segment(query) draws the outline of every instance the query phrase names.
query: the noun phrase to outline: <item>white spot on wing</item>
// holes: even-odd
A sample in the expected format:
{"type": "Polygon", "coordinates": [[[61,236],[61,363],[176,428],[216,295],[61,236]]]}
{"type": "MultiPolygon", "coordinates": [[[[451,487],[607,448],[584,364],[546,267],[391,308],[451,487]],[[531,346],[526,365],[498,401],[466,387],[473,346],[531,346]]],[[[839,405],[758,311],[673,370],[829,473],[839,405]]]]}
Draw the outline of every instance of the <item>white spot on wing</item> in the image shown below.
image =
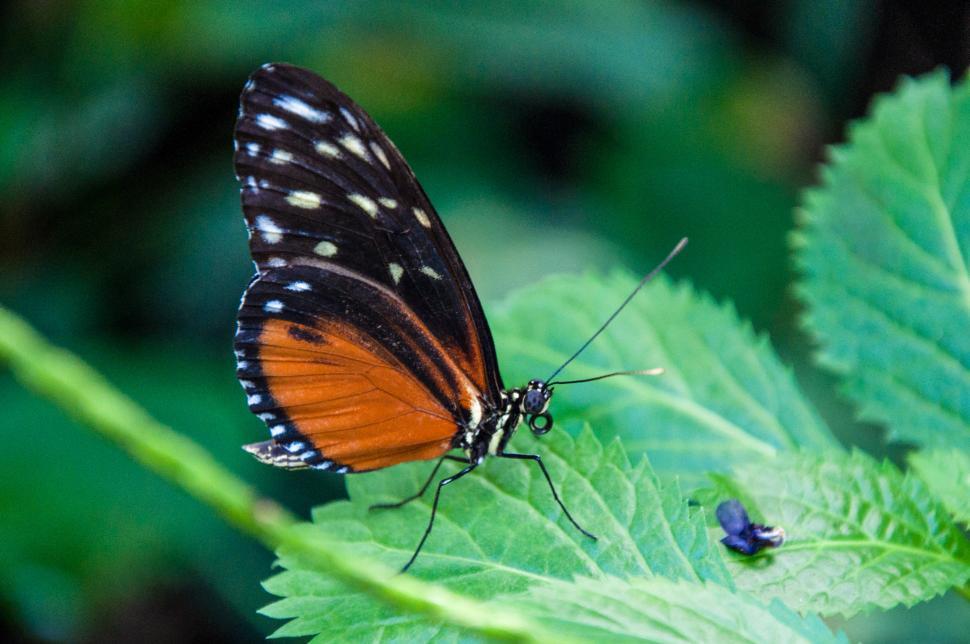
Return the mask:
{"type": "Polygon", "coordinates": [[[309,450],[304,452],[299,456],[302,461],[307,461],[316,456],[317,452],[314,450],[309,450]]]}
{"type": "Polygon", "coordinates": [[[276,425],[270,428],[271,436],[275,438],[280,436],[286,432],[286,427],[283,425],[276,425]]]}
{"type": "Polygon", "coordinates": [[[357,120],[351,112],[345,107],[340,107],[341,114],[346,122],[355,130],[359,132],[360,128],[359,124],[357,120]]]}
{"type": "Polygon", "coordinates": [[[271,114],[259,114],[256,118],[256,124],[264,129],[272,131],[289,128],[289,124],[281,118],[271,114]]]}
{"type": "Polygon", "coordinates": [[[270,158],[270,162],[279,165],[283,165],[289,163],[293,160],[293,154],[289,151],[278,149],[274,149],[270,158]]]}
{"type": "Polygon", "coordinates": [[[264,241],[268,244],[277,244],[282,238],[283,230],[268,216],[264,214],[259,214],[255,220],[255,229],[259,231],[264,241]]]}
{"type": "Polygon", "coordinates": [[[424,265],[418,270],[422,273],[436,280],[441,280],[442,276],[435,270],[431,266],[424,265]]]}
{"type": "Polygon", "coordinates": [[[358,206],[368,214],[371,218],[376,218],[378,211],[378,206],[373,200],[363,195],[355,193],[346,195],[349,200],[358,206]]]}
{"type": "Polygon", "coordinates": [[[254,142],[246,143],[246,149],[249,155],[253,156],[257,156],[260,151],[260,145],[254,142]]]}
{"type": "Polygon", "coordinates": [[[294,441],[290,443],[283,446],[285,450],[291,453],[296,453],[302,451],[306,446],[305,442],[298,441],[294,441]]]}
{"type": "Polygon", "coordinates": [[[344,474],[348,472],[349,468],[345,466],[334,471],[339,474],[344,474]]]}
{"type": "Polygon", "coordinates": [[[318,255],[325,257],[331,257],[335,255],[338,249],[336,245],[329,241],[321,241],[314,247],[313,252],[318,255]]]}
{"type": "Polygon", "coordinates": [[[268,422],[275,419],[275,414],[269,412],[259,413],[258,417],[265,422],[268,422]]]}
{"type": "Polygon", "coordinates": [[[303,292],[311,290],[310,286],[307,282],[303,281],[298,281],[291,283],[285,287],[288,290],[296,292],[303,292]]]}
{"type": "Polygon", "coordinates": [[[362,142],[359,138],[351,134],[346,134],[337,141],[346,149],[353,154],[361,159],[369,162],[370,160],[367,151],[362,142]]]}
{"type": "Polygon", "coordinates": [[[320,207],[322,197],[318,194],[310,191],[294,190],[286,197],[286,201],[293,206],[306,209],[315,209],[320,207]]]}
{"type": "Polygon", "coordinates": [[[283,310],[284,306],[282,302],[278,300],[272,300],[266,302],[263,307],[266,312],[277,313],[283,310]]]}
{"type": "Polygon", "coordinates": [[[315,150],[320,154],[329,158],[333,158],[335,159],[340,157],[340,151],[336,146],[326,141],[317,141],[314,146],[315,150]]]}
{"type": "Polygon", "coordinates": [[[387,208],[392,209],[396,208],[399,203],[395,200],[390,198],[384,197],[377,199],[381,205],[387,208]]]}
{"type": "Polygon", "coordinates": [[[421,225],[429,229],[431,225],[430,219],[423,209],[414,206],[413,211],[414,215],[421,225]]]}
{"type": "Polygon", "coordinates": [[[262,400],[262,396],[259,394],[254,394],[247,397],[247,405],[252,406],[260,404],[262,400]]]}
{"type": "Polygon", "coordinates": [[[283,258],[279,257],[271,257],[266,262],[269,267],[273,267],[275,268],[282,267],[287,265],[287,261],[283,258]]]}
{"type": "Polygon", "coordinates": [[[239,380],[240,384],[246,389],[254,388],[255,384],[251,381],[247,380],[239,380]]]}
{"type": "Polygon", "coordinates": [[[387,169],[390,169],[390,164],[388,159],[384,151],[377,142],[370,142],[370,147],[375,156],[376,156],[387,169]]]}
{"type": "Polygon", "coordinates": [[[321,462],[310,466],[313,468],[321,470],[327,470],[332,467],[334,463],[330,461],[325,460],[321,462]]]}
{"type": "Polygon", "coordinates": [[[403,274],[403,267],[397,263],[393,262],[388,264],[388,268],[393,280],[395,284],[398,284],[403,274]]]}
{"type": "Polygon", "coordinates": [[[326,123],[332,118],[329,113],[316,109],[305,102],[295,97],[285,95],[274,98],[273,103],[282,109],[315,123],[326,123]]]}

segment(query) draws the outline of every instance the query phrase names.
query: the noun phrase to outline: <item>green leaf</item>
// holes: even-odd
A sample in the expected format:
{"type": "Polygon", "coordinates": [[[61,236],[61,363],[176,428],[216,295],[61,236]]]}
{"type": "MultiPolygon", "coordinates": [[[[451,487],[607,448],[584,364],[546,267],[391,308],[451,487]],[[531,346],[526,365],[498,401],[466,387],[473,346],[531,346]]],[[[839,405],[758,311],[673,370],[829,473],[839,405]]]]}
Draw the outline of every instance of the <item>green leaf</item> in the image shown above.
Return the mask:
{"type": "Polygon", "coordinates": [[[732,556],[728,564],[738,587],[764,598],[778,598],[796,610],[850,616],[869,607],[889,608],[899,604],[911,606],[970,580],[970,543],[952,521],[942,504],[935,500],[918,477],[902,473],[889,462],[878,463],[861,452],[843,453],[789,455],[767,464],[739,468],[724,487],[722,497],[742,493],[753,519],[786,529],[787,539],[781,548],[763,551],[754,557],[732,556]]]}
{"type": "Polygon", "coordinates": [[[573,583],[558,582],[539,587],[514,605],[533,611],[547,622],[576,637],[591,642],[605,641],[768,642],[848,642],[844,635],[834,636],[820,619],[814,616],[803,618],[777,600],[766,606],[747,593],[731,593],[716,585],[678,582],[660,578],[625,581],[614,578],[595,580],[582,578],[573,583]]]}
{"type": "MultiPolygon", "coordinates": [[[[773,456],[796,448],[829,449],[838,447],[827,427],[798,391],[790,371],[782,365],[764,337],[757,337],[746,323],[740,322],[731,305],[718,305],[686,284],[673,286],[662,276],[646,287],[591,346],[563,372],[563,378],[577,379],[624,369],[663,367],[667,372],[659,377],[619,377],[599,382],[561,386],[552,401],[551,412],[557,420],[578,419],[591,422],[600,436],[622,436],[624,446],[633,454],[648,453],[654,469],[665,478],[676,474],[685,484],[702,483],[706,472],[728,470],[732,465],[773,456]]],[[[627,272],[615,272],[607,278],[590,275],[553,277],[517,292],[491,316],[506,383],[517,386],[537,377],[546,377],[588,338],[634,287],[636,279],[627,272]]]]}
{"type": "Polygon", "coordinates": [[[942,502],[956,520],[970,527],[970,456],[966,451],[935,449],[914,452],[909,457],[910,465],[938,499],[942,502]]]}
{"type": "Polygon", "coordinates": [[[846,393],[858,403],[862,419],[888,424],[891,438],[932,446],[970,448],[970,274],[967,263],[970,256],[970,118],[970,85],[965,79],[951,90],[946,73],[935,73],[917,80],[905,80],[894,94],[877,100],[870,116],[850,129],[849,144],[832,149],[830,163],[823,171],[823,186],[805,193],[801,230],[793,236],[798,264],[804,275],[799,291],[811,307],[805,324],[821,340],[820,363],[842,376],[846,393]]]}
{"type": "MultiPolygon", "coordinates": [[[[560,494],[575,518],[598,536],[597,542],[586,538],[571,525],[554,502],[545,479],[535,464],[493,458],[475,472],[443,490],[435,527],[412,571],[416,575],[483,600],[514,601],[538,585],[580,577],[663,577],[677,580],[717,582],[726,593],[732,585],[716,543],[710,543],[702,511],[689,506],[676,485],[661,485],[645,460],[634,468],[617,441],[606,447],[586,428],[575,440],[562,431],[539,440],[522,432],[513,439],[515,450],[541,453],[560,494]]],[[[398,500],[416,491],[431,471],[432,463],[415,463],[348,478],[350,500],[318,507],[305,530],[338,538],[361,558],[378,559],[396,568],[406,563],[430,517],[431,490],[423,498],[397,510],[367,510],[371,504],[398,500]]],[[[312,635],[325,632],[328,638],[372,637],[380,627],[384,638],[426,639],[438,633],[438,626],[411,616],[400,616],[314,571],[290,553],[280,551],[280,563],[287,571],[266,581],[266,590],[283,598],[262,611],[272,617],[293,620],[279,630],[277,635],[312,635]]]]}

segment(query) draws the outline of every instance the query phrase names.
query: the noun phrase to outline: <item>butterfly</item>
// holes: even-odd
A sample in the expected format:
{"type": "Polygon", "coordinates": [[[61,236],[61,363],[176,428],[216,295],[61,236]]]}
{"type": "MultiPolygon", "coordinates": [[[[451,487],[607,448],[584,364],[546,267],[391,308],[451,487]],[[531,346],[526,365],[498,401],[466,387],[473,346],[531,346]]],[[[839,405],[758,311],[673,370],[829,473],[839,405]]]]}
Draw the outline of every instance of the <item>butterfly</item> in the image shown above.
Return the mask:
{"type": "Polygon", "coordinates": [[[468,272],[432,204],[399,151],[368,114],[332,84],[308,70],[284,64],[266,64],[251,75],[242,92],[235,134],[234,160],[256,273],[241,299],[235,343],[237,370],[250,410],[267,424],[272,439],[243,447],[260,461],[286,469],[313,469],[345,474],[365,472],[412,461],[438,459],[429,479],[417,493],[398,503],[374,507],[398,507],[423,495],[445,460],[459,461],[464,467],[438,482],[428,526],[404,571],[414,562],[431,531],[442,488],[470,473],[489,456],[531,461],[539,467],[564,515],[584,536],[596,538],[577,523],[559,497],[540,455],[509,452],[508,443],[522,420],[539,436],[554,426],[548,408],[555,386],[579,381],[552,381],[565,364],[546,380],[532,380],[522,387],[505,388],[500,374],[492,336],[468,272]]]}
{"type": "Polygon", "coordinates": [[[783,528],[751,523],[746,510],[741,502],[735,499],[721,502],[716,509],[716,517],[727,535],[720,540],[725,546],[746,555],[753,555],[766,547],[777,547],[783,544],[786,535],[783,528]]]}

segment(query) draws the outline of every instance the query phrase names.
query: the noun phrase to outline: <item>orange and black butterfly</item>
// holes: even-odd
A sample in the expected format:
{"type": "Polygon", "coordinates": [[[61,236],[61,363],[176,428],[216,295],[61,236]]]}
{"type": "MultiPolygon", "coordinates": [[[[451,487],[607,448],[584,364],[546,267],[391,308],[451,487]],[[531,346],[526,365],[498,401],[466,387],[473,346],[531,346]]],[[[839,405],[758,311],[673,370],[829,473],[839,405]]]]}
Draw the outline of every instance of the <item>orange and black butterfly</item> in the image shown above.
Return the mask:
{"type": "Polygon", "coordinates": [[[510,438],[523,419],[537,435],[549,431],[553,421],[547,410],[555,383],[551,378],[530,381],[525,387],[507,389],[501,379],[491,334],[469,275],[453,243],[416,178],[392,142],[359,106],[328,82],[309,71],[284,64],[267,64],[253,74],[244,88],[235,134],[235,165],[257,273],[242,298],[235,341],[239,378],[247,394],[249,408],[268,425],[272,440],[245,446],[260,461],[288,469],[310,468],[340,473],[364,472],[415,460],[440,459],[422,490],[392,508],[418,497],[426,490],[444,459],[461,461],[466,467],[439,482],[429,524],[405,570],[414,562],[432,527],[441,487],[473,471],[488,455],[534,461],[541,469],[565,515],[584,535],[595,538],[575,521],[563,505],[539,456],[506,452],[510,438]]]}

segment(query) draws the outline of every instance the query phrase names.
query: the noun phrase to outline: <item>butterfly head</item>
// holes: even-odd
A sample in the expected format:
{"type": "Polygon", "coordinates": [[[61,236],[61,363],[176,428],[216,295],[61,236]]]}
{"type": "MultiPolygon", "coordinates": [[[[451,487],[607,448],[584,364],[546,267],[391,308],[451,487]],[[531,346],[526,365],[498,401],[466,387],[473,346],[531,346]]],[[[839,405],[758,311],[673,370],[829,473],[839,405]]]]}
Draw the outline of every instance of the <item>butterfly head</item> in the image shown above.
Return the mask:
{"type": "Polygon", "coordinates": [[[531,380],[528,384],[522,398],[521,409],[526,418],[530,428],[536,436],[547,433],[553,427],[553,420],[551,415],[547,413],[548,406],[553,393],[553,388],[544,381],[540,380],[531,380]]]}

